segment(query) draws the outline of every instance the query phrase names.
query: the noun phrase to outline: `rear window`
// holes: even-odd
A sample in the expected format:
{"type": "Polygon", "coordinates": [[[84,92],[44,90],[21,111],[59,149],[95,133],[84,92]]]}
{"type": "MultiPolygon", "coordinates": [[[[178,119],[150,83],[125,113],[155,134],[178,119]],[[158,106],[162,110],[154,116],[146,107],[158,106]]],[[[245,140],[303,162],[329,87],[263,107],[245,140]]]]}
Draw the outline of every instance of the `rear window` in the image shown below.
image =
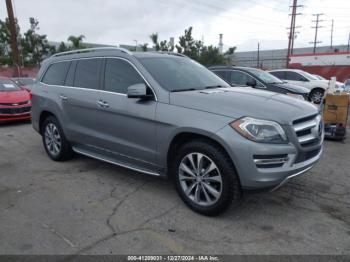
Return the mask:
{"type": "Polygon", "coordinates": [[[60,63],[55,63],[49,66],[49,67],[44,76],[42,80],[43,83],[51,85],[63,85],[69,68],[71,62],[58,62],[60,63]]]}
{"type": "Polygon", "coordinates": [[[18,91],[22,89],[16,85],[13,81],[6,79],[0,79],[0,91],[18,91]]]}
{"type": "Polygon", "coordinates": [[[100,71],[103,59],[84,59],[79,61],[78,60],[75,73],[74,84],[75,87],[80,87],[90,89],[99,89],[99,79],[100,71]]]}

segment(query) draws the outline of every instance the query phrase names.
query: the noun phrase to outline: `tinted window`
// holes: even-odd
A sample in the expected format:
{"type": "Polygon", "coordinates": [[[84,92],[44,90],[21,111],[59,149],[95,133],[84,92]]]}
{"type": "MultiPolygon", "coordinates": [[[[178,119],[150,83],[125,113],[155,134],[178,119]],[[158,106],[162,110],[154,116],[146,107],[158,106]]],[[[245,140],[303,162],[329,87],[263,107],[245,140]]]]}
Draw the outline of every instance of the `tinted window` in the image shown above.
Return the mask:
{"type": "Polygon", "coordinates": [[[213,72],[226,81],[228,81],[227,75],[227,71],[213,71],[213,72]]]}
{"type": "Polygon", "coordinates": [[[286,80],[299,81],[303,81],[306,79],[301,75],[300,74],[293,72],[289,71],[287,72],[286,73],[286,78],[285,78],[286,80]]]}
{"type": "Polygon", "coordinates": [[[0,91],[17,91],[21,90],[14,82],[8,79],[0,79],[0,91]]]}
{"type": "Polygon", "coordinates": [[[141,58],[139,59],[146,69],[161,86],[167,90],[172,91],[187,89],[195,89],[200,90],[210,86],[217,86],[228,87],[229,85],[214,73],[198,63],[190,59],[186,58],[171,56],[164,56],[160,57],[153,57],[141,58]]]}
{"type": "Polygon", "coordinates": [[[52,85],[63,85],[64,82],[69,68],[70,62],[58,62],[60,63],[55,63],[51,65],[50,65],[43,78],[42,81],[44,83],[52,85]]]}
{"type": "Polygon", "coordinates": [[[238,71],[231,71],[230,78],[230,83],[234,85],[246,86],[247,84],[247,82],[254,80],[254,78],[245,73],[238,71]]]}
{"type": "Polygon", "coordinates": [[[105,90],[108,91],[126,94],[128,87],[135,84],[144,83],[143,79],[133,67],[127,62],[123,60],[119,59],[106,59],[105,78],[105,90]]]}
{"type": "Polygon", "coordinates": [[[99,78],[101,65],[102,63],[102,59],[85,59],[77,61],[77,64],[75,72],[74,85],[76,87],[81,87],[91,89],[99,89],[99,78]]]}
{"type": "Polygon", "coordinates": [[[286,79],[285,76],[285,72],[281,71],[277,71],[279,72],[270,72],[271,74],[280,79],[285,80],[286,79]]]}

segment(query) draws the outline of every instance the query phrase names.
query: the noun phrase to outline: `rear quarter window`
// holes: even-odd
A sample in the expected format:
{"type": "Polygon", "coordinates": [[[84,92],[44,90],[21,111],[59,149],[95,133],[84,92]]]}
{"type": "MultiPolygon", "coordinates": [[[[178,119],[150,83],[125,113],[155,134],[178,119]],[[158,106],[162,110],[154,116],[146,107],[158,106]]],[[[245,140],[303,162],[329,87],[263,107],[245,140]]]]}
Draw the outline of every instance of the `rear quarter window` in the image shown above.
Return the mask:
{"type": "Polygon", "coordinates": [[[53,85],[63,85],[65,81],[66,76],[71,62],[59,62],[50,65],[41,81],[42,82],[46,84],[53,85]]]}

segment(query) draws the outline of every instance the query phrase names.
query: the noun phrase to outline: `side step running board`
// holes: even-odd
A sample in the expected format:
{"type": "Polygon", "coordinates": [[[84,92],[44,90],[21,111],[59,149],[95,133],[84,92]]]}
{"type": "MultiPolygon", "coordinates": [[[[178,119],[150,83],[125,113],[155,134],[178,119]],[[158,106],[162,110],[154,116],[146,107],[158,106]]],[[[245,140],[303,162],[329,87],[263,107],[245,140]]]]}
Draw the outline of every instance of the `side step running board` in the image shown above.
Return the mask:
{"type": "Polygon", "coordinates": [[[74,152],[89,157],[106,162],[112,164],[119,166],[135,171],[146,174],[156,176],[160,176],[160,174],[155,172],[143,169],[123,163],[119,162],[114,159],[95,153],[93,153],[88,150],[79,148],[80,147],[74,146],[72,148],[74,152]]]}

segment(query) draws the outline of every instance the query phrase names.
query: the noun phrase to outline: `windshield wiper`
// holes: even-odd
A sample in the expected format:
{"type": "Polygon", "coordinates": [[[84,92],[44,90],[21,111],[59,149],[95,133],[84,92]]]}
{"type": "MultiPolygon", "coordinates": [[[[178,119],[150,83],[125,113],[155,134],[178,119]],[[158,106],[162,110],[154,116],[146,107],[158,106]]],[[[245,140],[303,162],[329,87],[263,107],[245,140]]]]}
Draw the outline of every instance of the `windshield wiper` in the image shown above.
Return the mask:
{"type": "Polygon", "coordinates": [[[189,88],[185,89],[180,89],[172,90],[169,92],[178,92],[193,91],[197,89],[194,88],[189,88]]]}

